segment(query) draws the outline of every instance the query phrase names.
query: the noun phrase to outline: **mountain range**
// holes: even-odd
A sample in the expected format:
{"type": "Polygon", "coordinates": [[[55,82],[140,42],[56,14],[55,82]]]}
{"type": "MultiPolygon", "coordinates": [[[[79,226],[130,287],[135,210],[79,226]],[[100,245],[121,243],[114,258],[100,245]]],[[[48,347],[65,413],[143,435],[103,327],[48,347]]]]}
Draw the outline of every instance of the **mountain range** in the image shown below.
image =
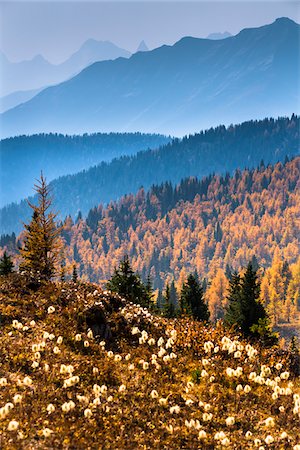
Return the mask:
{"type": "Polygon", "coordinates": [[[226,31],[224,33],[220,32],[212,33],[207,36],[207,39],[216,40],[225,39],[231,36],[232,36],[232,34],[226,31]]]}
{"type": "MultiPolygon", "coordinates": [[[[52,181],[50,185],[55,199],[54,206],[55,210],[59,211],[61,220],[70,213],[74,219],[80,210],[85,216],[91,208],[101,203],[106,204],[119,198],[123,195],[137,192],[142,185],[147,190],[154,184],[165,182],[179,183],[181,179],[191,176],[203,177],[212,173],[222,174],[226,172],[232,173],[236,168],[257,167],[263,158],[265,164],[274,163],[285,160],[299,154],[300,150],[300,119],[296,115],[290,118],[268,119],[260,121],[252,121],[229,127],[221,126],[179,139],[175,139],[159,148],[140,152],[134,155],[116,158],[109,162],[103,162],[96,166],[73,175],[64,176],[52,181]]],[[[3,207],[0,211],[0,234],[18,232],[22,229],[22,221],[26,222],[30,219],[31,211],[26,201],[24,200],[18,204],[14,203],[3,207]]],[[[61,158],[59,148],[63,148],[63,140],[45,135],[44,139],[45,143],[52,140],[54,144],[51,153],[58,149],[56,158],[53,164],[60,165],[61,158]]],[[[80,142],[80,138],[74,137],[69,149],[66,161],[76,157],[76,141],[80,142]]],[[[22,153],[22,142],[32,145],[37,138],[21,138],[14,138],[18,143],[17,150],[22,153]]],[[[14,139],[5,141],[8,155],[14,143],[14,139]]],[[[36,149],[44,147],[43,140],[41,136],[36,149]]],[[[30,167],[30,157],[26,161],[23,157],[24,167],[30,167]]],[[[8,186],[18,186],[18,179],[12,184],[8,178],[8,186]]],[[[152,143],[156,140],[161,138],[154,137],[152,143]]],[[[34,178],[40,176],[38,171],[34,178]]],[[[17,160],[15,151],[13,158],[17,160]]],[[[83,154],[87,155],[83,148],[83,154]]]]}
{"type": "Polygon", "coordinates": [[[108,134],[98,133],[98,134],[78,136],[69,136],[54,134],[44,134],[11,138],[0,141],[0,156],[1,160],[0,171],[1,187],[0,200],[0,207],[8,203],[19,200],[31,194],[33,181],[38,178],[41,171],[46,175],[48,182],[63,175],[75,173],[91,167],[103,161],[109,161],[122,155],[130,155],[139,151],[157,148],[161,145],[168,143],[171,139],[161,135],[134,133],[112,133],[108,134]]]}
{"type": "Polygon", "coordinates": [[[111,60],[121,57],[127,58],[132,54],[108,41],[98,41],[93,39],[89,39],[73,54],[66,60],[60,64],[52,64],[46,60],[43,56],[39,55],[30,60],[14,63],[9,61],[3,53],[0,53],[0,62],[2,75],[1,92],[1,97],[20,91],[36,90],[46,86],[58,83],[67,79],[76,74],[89,65],[96,61],[111,60]]]}
{"type": "Polygon", "coordinates": [[[60,84],[45,89],[29,101],[1,114],[1,137],[42,132],[61,132],[71,134],[99,131],[127,131],[160,132],[165,134],[180,135],[222,123],[236,123],[244,120],[297,113],[299,108],[297,87],[300,76],[299,64],[300,26],[288,18],[281,18],[271,24],[256,28],[242,30],[238,35],[219,40],[214,40],[185,37],[172,46],[165,45],[149,52],[138,52],[130,57],[94,63],[72,78],[60,84]]]}

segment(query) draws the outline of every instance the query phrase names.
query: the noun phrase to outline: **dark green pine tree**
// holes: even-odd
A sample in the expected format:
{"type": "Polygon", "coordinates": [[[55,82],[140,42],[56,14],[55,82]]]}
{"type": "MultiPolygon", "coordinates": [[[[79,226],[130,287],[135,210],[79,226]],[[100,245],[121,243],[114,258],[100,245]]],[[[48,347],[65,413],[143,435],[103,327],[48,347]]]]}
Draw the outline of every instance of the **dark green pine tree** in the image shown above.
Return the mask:
{"type": "Polygon", "coordinates": [[[236,272],[232,272],[229,281],[229,288],[227,298],[227,305],[224,318],[224,322],[225,326],[229,327],[240,327],[244,320],[241,309],[241,280],[240,275],[236,272]]]}
{"type": "Polygon", "coordinates": [[[171,303],[170,289],[170,285],[168,284],[167,283],[164,298],[163,315],[168,318],[174,318],[176,315],[175,308],[172,302],[171,303]]]}
{"type": "Polygon", "coordinates": [[[197,280],[194,275],[190,274],[188,277],[187,282],[183,284],[181,292],[181,296],[180,300],[181,306],[181,311],[186,314],[191,314],[195,320],[204,321],[209,321],[209,311],[203,297],[203,288],[197,280]]]}
{"type": "Polygon", "coordinates": [[[37,194],[38,203],[37,205],[27,202],[33,211],[32,219],[30,223],[25,225],[24,247],[20,249],[22,260],[20,264],[20,271],[38,280],[49,281],[56,273],[56,267],[59,260],[60,250],[60,245],[59,236],[61,231],[55,222],[56,214],[51,211],[52,199],[50,193],[50,189],[42,173],[34,188],[37,194]]]}
{"type": "Polygon", "coordinates": [[[154,305],[152,300],[154,295],[153,290],[150,274],[149,276],[148,274],[145,286],[145,293],[146,307],[150,309],[153,309],[154,305]]]}
{"type": "Polygon", "coordinates": [[[158,310],[159,311],[161,312],[163,308],[164,302],[164,298],[163,296],[162,291],[163,290],[159,289],[158,294],[156,301],[156,306],[158,310]]]}
{"type": "Polygon", "coordinates": [[[258,279],[257,272],[253,267],[251,261],[247,267],[246,271],[241,281],[240,304],[240,327],[242,332],[247,335],[251,334],[251,327],[259,323],[259,321],[267,319],[267,315],[265,310],[263,306],[259,300],[260,288],[260,283],[258,279]]]}
{"type": "Polygon", "coordinates": [[[149,300],[145,285],[142,282],[140,276],[133,271],[130,264],[127,254],[120,263],[118,268],[115,268],[114,273],[110,280],[107,283],[107,289],[117,293],[128,300],[143,306],[147,306],[149,300]]]}
{"type": "Polygon", "coordinates": [[[2,275],[6,276],[14,271],[13,270],[14,265],[11,259],[11,256],[7,255],[6,251],[5,251],[2,257],[1,259],[0,257],[0,275],[2,275]]]}
{"type": "Polygon", "coordinates": [[[176,289],[174,280],[173,280],[170,286],[170,301],[174,308],[175,313],[177,313],[179,308],[179,304],[178,297],[177,289],[176,289]]]}
{"type": "Polygon", "coordinates": [[[74,263],[73,267],[72,276],[72,281],[73,283],[77,283],[78,281],[78,274],[76,265],[74,263]]]}

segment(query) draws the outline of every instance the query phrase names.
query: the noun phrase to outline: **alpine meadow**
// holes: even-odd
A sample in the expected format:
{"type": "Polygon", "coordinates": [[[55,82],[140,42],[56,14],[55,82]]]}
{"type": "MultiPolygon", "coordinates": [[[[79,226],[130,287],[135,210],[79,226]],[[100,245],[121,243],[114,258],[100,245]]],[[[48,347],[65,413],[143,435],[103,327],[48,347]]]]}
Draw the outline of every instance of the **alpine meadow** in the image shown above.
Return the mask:
{"type": "Polygon", "coordinates": [[[0,449],[8,450],[300,450],[300,46],[299,3],[281,0],[264,2],[227,1],[109,2],[47,2],[0,2],[2,24],[0,112],[0,449]]]}

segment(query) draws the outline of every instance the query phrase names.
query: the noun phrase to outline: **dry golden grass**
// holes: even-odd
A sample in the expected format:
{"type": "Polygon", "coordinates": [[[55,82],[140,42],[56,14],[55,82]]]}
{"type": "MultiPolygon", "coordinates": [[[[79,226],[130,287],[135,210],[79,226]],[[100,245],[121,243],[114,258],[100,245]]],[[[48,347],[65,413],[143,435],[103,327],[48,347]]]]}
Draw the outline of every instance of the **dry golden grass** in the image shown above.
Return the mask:
{"type": "Polygon", "coordinates": [[[31,292],[20,277],[15,276],[1,282],[0,295],[1,324],[0,329],[0,449],[110,449],[114,450],[139,449],[169,450],[174,449],[300,449],[298,437],[300,421],[299,381],[288,374],[288,353],[276,349],[264,349],[229,334],[220,326],[213,328],[183,319],[171,321],[154,316],[140,307],[126,303],[116,295],[102,291],[95,285],[50,284],[31,292]],[[104,341],[93,336],[86,322],[88,309],[95,304],[104,313],[111,338],[104,341]]]}

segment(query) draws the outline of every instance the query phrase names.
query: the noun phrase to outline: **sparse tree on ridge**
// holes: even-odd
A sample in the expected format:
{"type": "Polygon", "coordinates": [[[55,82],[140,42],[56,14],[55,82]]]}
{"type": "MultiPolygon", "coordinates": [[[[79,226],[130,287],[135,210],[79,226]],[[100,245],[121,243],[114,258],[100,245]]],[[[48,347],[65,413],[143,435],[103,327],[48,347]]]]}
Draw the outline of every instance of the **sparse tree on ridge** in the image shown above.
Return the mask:
{"type": "Polygon", "coordinates": [[[116,292],[125,298],[135,303],[140,304],[143,306],[148,306],[149,302],[149,294],[146,287],[143,283],[139,275],[134,272],[131,267],[128,256],[126,254],[123,259],[120,263],[118,268],[115,268],[114,273],[110,280],[107,283],[107,289],[116,292]]]}
{"type": "Polygon", "coordinates": [[[77,283],[78,281],[78,274],[76,264],[73,265],[72,276],[72,281],[73,283],[77,283]]]}
{"type": "Polygon", "coordinates": [[[13,272],[13,269],[14,265],[9,254],[8,256],[6,250],[0,260],[0,275],[4,275],[5,276],[13,272]]]}
{"type": "Polygon", "coordinates": [[[227,304],[224,319],[224,324],[229,327],[235,327],[242,323],[243,319],[242,314],[240,302],[241,294],[241,278],[239,274],[235,272],[233,272],[229,281],[229,286],[227,298],[227,304]]]}
{"type": "Polygon", "coordinates": [[[269,320],[263,304],[259,301],[260,291],[260,283],[258,279],[257,272],[253,267],[252,262],[250,262],[247,267],[243,277],[234,273],[230,282],[228,297],[227,296],[228,302],[224,319],[225,326],[234,327],[240,330],[245,335],[257,334],[264,338],[270,338],[271,336],[269,328],[269,320]]]}
{"type": "Polygon", "coordinates": [[[183,313],[191,314],[195,320],[205,321],[209,321],[209,312],[208,307],[204,300],[203,295],[203,289],[202,287],[194,275],[190,274],[188,277],[187,282],[183,284],[180,297],[181,309],[183,313]]]}
{"type": "Polygon", "coordinates": [[[252,263],[249,263],[247,267],[246,271],[241,281],[240,312],[242,320],[241,325],[241,329],[245,334],[249,334],[251,331],[251,327],[259,322],[259,319],[266,319],[267,315],[265,310],[262,304],[259,300],[260,290],[260,283],[257,275],[257,271],[253,269],[252,263]]]}
{"type": "Polygon", "coordinates": [[[29,225],[25,225],[25,233],[24,246],[20,250],[22,261],[20,265],[20,270],[38,279],[46,281],[51,279],[56,274],[56,266],[58,262],[60,249],[59,238],[60,231],[55,222],[56,214],[49,210],[52,204],[52,199],[50,196],[50,190],[42,173],[40,178],[34,188],[38,197],[38,202],[37,206],[27,202],[33,211],[32,219],[29,225]]]}
{"type": "Polygon", "coordinates": [[[167,283],[164,298],[164,304],[163,311],[163,315],[168,318],[174,318],[176,315],[176,313],[174,305],[171,300],[171,298],[170,285],[168,284],[167,283]]]}

